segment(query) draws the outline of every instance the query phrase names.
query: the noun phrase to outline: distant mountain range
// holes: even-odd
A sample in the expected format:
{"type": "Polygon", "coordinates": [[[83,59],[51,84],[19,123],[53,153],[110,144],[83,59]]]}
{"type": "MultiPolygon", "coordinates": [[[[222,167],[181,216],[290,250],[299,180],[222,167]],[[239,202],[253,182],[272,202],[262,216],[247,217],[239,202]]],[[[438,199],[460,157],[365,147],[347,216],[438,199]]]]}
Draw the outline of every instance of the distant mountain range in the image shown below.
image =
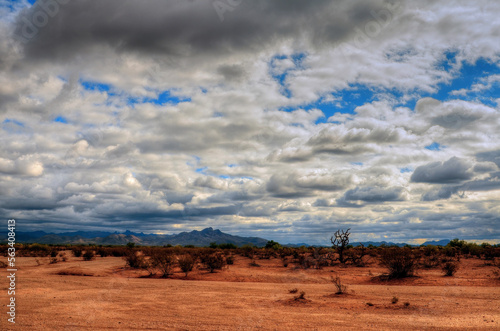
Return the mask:
{"type": "MultiPolygon", "coordinates": [[[[110,245],[125,245],[130,242],[140,245],[156,246],[171,245],[182,245],[207,246],[214,241],[218,244],[228,243],[240,246],[248,244],[258,246],[265,246],[268,240],[256,237],[244,237],[236,236],[224,233],[219,230],[215,230],[211,227],[200,231],[182,232],[178,234],[168,235],[136,233],[127,230],[123,233],[114,233],[98,231],[94,232],[79,231],[54,234],[42,231],[30,232],[16,232],[16,242],[23,243],[58,244],[87,244],[110,245]]],[[[0,242],[5,242],[7,237],[7,233],[2,233],[2,240],[0,242]]]]}
{"type": "MultiPolygon", "coordinates": [[[[115,233],[99,231],[82,231],[59,233],[47,233],[43,231],[27,232],[16,232],[16,242],[21,243],[62,244],[86,244],[109,245],[125,245],[130,242],[140,245],[150,246],[179,245],[209,246],[213,242],[220,244],[233,244],[237,246],[241,246],[247,244],[259,247],[265,246],[268,240],[257,237],[244,237],[231,235],[210,227],[200,231],[183,232],[170,235],[135,233],[127,230],[123,233],[115,233]]],[[[405,246],[405,243],[379,242],[370,242],[356,242],[350,243],[354,246],[358,246],[362,244],[366,247],[370,245],[377,246],[383,245],[392,246],[405,246]]],[[[438,241],[428,241],[422,245],[438,245],[445,246],[450,240],[442,240],[438,241]]],[[[7,232],[0,232],[0,243],[5,243],[7,238],[7,232]]],[[[311,246],[305,243],[298,244],[286,244],[285,246],[293,247],[306,246],[311,246]]]]}

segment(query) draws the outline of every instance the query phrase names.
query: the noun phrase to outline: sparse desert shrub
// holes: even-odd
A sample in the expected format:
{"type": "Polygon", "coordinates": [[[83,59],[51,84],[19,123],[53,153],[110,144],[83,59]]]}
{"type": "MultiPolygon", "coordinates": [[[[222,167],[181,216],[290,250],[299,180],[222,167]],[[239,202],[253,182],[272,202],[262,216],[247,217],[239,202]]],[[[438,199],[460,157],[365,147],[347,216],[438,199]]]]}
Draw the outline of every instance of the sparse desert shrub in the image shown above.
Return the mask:
{"type": "Polygon", "coordinates": [[[74,256],[77,257],[81,257],[83,253],[83,249],[80,247],[73,247],[72,250],[74,256]]]}
{"type": "Polygon", "coordinates": [[[389,271],[389,278],[402,278],[412,276],[417,266],[417,260],[411,248],[404,247],[404,248],[395,247],[391,247],[384,250],[381,255],[381,264],[386,267],[389,271]]]}
{"type": "Polygon", "coordinates": [[[181,269],[185,274],[186,278],[188,274],[192,270],[194,266],[194,262],[195,262],[192,256],[188,254],[187,255],[181,256],[179,259],[179,265],[181,269]]]}
{"type": "Polygon", "coordinates": [[[292,289],[291,290],[290,288],[289,293],[294,294],[298,292],[298,289],[296,288],[292,289]]]}
{"type": "Polygon", "coordinates": [[[90,250],[86,250],[84,254],[83,253],[83,257],[84,261],[90,261],[94,259],[95,255],[94,251],[90,250]]]}
{"type": "Polygon", "coordinates": [[[404,305],[404,307],[409,307],[410,305],[410,303],[409,302],[405,302],[404,305]]]}
{"type": "Polygon", "coordinates": [[[52,250],[50,254],[50,255],[52,258],[57,257],[58,253],[58,251],[54,250],[52,250]]]}
{"type": "Polygon", "coordinates": [[[459,267],[459,265],[457,262],[449,261],[445,263],[444,264],[442,268],[442,269],[446,277],[447,276],[452,276],[455,274],[459,267]]]}
{"type": "Polygon", "coordinates": [[[340,277],[336,276],[335,278],[333,277],[331,277],[331,281],[332,281],[336,288],[336,290],[335,294],[343,294],[347,293],[347,287],[346,285],[342,283],[342,281],[340,277]]]}
{"type": "Polygon", "coordinates": [[[151,262],[155,267],[159,269],[162,274],[162,277],[166,278],[173,274],[173,270],[175,265],[175,256],[169,251],[163,250],[159,250],[152,253],[151,258],[151,262]]]}
{"type": "Polygon", "coordinates": [[[356,247],[345,251],[345,256],[346,254],[345,260],[347,261],[351,261],[352,264],[358,267],[365,267],[366,265],[365,261],[363,257],[367,254],[367,250],[362,244],[358,247],[356,247]]]}
{"type": "Polygon", "coordinates": [[[128,266],[135,269],[139,269],[142,268],[145,262],[143,256],[138,254],[137,252],[133,250],[129,250],[128,252],[123,258],[128,266]]]}
{"type": "Polygon", "coordinates": [[[374,304],[370,302],[367,302],[366,305],[370,306],[374,306],[374,304]]]}
{"type": "Polygon", "coordinates": [[[128,255],[130,251],[130,250],[124,247],[112,247],[114,248],[110,248],[110,254],[115,257],[123,257],[128,255]]]}
{"type": "Polygon", "coordinates": [[[62,253],[59,253],[59,256],[63,262],[66,262],[67,261],[67,257],[65,253],[64,252],[60,252],[62,253]]]}
{"type": "Polygon", "coordinates": [[[7,263],[6,263],[2,261],[0,261],[0,268],[6,268],[7,267],[7,263]]]}
{"type": "Polygon", "coordinates": [[[226,257],[226,263],[229,265],[233,265],[234,263],[234,256],[232,255],[230,255],[226,257]]]}
{"type": "Polygon", "coordinates": [[[399,300],[398,297],[394,296],[391,301],[392,304],[394,304],[398,303],[399,300]]]}
{"type": "Polygon", "coordinates": [[[219,270],[223,268],[225,264],[224,255],[220,252],[214,252],[214,253],[201,256],[201,262],[212,274],[215,270],[219,270]]]}
{"type": "Polygon", "coordinates": [[[50,262],[48,263],[52,264],[56,264],[58,261],[57,257],[51,257],[50,260],[50,262]]]}
{"type": "Polygon", "coordinates": [[[97,254],[101,256],[102,257],[107,257],[109,254],[108,250],[104,248],[100,248],[97,250],[97,254]]]}

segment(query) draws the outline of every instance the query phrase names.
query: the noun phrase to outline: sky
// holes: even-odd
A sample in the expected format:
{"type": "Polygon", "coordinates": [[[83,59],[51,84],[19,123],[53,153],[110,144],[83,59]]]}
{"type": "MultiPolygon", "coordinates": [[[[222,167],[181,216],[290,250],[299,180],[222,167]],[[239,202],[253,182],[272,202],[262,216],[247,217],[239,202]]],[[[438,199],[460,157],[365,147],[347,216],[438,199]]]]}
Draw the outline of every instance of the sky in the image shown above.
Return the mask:
{"type": "Polygon", "coordinates": [[[17,220],[17,231],[63,232],[81,230],[126,231],[169,234],[212,227],[236,235],[262,237],[284,243],[328,244],[334,230],[351,228],[351,240],[420,243],[429,240],[458,238],[473,241],[500,242],[500,1],[361,0],[188,0],[79,0],[0,1],[0,218],[17,220]]]}

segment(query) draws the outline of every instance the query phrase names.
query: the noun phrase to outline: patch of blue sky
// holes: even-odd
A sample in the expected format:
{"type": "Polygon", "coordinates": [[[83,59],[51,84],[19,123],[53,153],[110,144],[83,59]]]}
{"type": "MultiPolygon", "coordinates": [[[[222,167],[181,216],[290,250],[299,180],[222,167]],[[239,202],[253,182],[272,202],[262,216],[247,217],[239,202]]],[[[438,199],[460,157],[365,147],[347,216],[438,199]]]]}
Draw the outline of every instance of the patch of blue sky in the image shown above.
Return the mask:
{"type": "Polygon", "coordinates": [[[60,116],[56,117],[53,121],[54,122],[62,123],[64,124],[68,124],[68,122],[66,118],[62,116],[60,116]]]}
{"type": "Polygon", "coordinates": [[[436,142],[433,142],[433,143],[427,146],[424,147],[427,149],[433,151],[440,151],[447,146],[444,146],[436,142]]]}
{"type": "MultiPolygon", "coordinates": [[[[411,91],[403,91],[396,88],[390,89],[362,84],[351,84],[345,89],[333,92],[325,98],[323,97],[310,104],[284,107],[279,110],[290,112],[299,108],[304,110],[317,109],[322,111],[325,116],[317,120],[315,124],[325,123],[327,119],[336,113],[343,113],[354,114],[356,108],[365,104],[387,98],[402,101],[394,105],[398,107],[407,107],[414,110],[418,100],[424,97],[432,97],[441,101],[446,101],[458,99],[470,101],[476,101],[492,107],[497,105],[496,100],[500,94],[500,82],[486,83],[489,76],[500,74],[500,66],[481,57],[474,63],[462,62],[450,82],[444,82],[437,85],[437,92],[432,93],[415,90],[411,91]],[[464,90],[464,93],[458,94],[454,91],[464,90]],[[473,85],[483,87],[473,89],[473,85]]],[[[437,63],[436,67],[449,72],[458,67],[456,58],[457,52],[449,51],[444,54],[444,59],[437,63]]]]}
{"type": "Polygon", "coordinates": [[[456,56],[458,55],[458,51],[454,50],[448,50],[444,52],[444,58],[436,64],[436,67],[443,70],[448,72],[454,68],[457,64],[457,61],[456,56]]]}
{"type": "Polygon", "coordinates": [[[8,118],[3,121],[3,124],[6,124],[11,123],[21,127],[24,127],[25,126],[24,123],[21,122],[17,120],[13,119],[8,119],[8,118]]]}
{"type": "Polygon", "coordinates": [[[294,71],[298,70],[303,69],[303,62],[307,55],[306,53],[295,53],[290,55],[286,55],[280,54],[272,57],[269,63],[269,73],[272,78],[277,81],[281,88],[281,92],[285,97],[289,98],[293,95],[286,85],[286,80],[289,74],[294,71]],[[293,62],[294,66],[287,68],[282,71],[278,70],[279,69],[277,63],[279,61],[286,60],[284,59],[288,59],[293,62]]]}
{"type": "Polygon", "coordinates": [[[156,98],[148,97],[128,97],[127,103],[130,105],[141,103],[149,103],[157,105],[174,105],[178,104],[182,102],[190,102],[192,98],[181,96],[179,96],[172,94],[172,90],[166,90],[164,91],[158,92],[156,98]]]}
{"type": "Polygon", "coordinates": [[[406,168],[401,168],[400,171],[400,173],[408,173],[413,172],[413,169],[409,167],[404,167],[406,168]]]}
{"type": "Polygon", "coordinates": [[[357,107],[379,99],[377,89],[361,84],[351,84],[348,88],[332,93],[328,97],[323,97],[312,103],[293,107],[284,107],[279,110],[290,112],[300,108],[308,111],[314,109],[318,109],[322,111],[325,116],[320,118],[316,121],[316,124],[327,122],[327,119],[337,113],[341,113],[354,114],[357,107]]]}
{"type": "Polygon", "coordinates": [[[488,76],[500,74],[500,69],[499,65],[491,62],[483,58],[479,58],[475,63],[463,62],[459,71],[455,78],[448,84],[444,83],[439,84],[437,93],[430,95],[430,96],[442,101],[453,99],[460,99],[470,101],[477,101],[491,106],[495,106],[492,96],[499,96],[500,88],[499,84],[494,84],[489,90],[474,91],[470,91],[464,95],[454,94],[451,92],[461,90],[471,90],[472,86],[479,83],[488,77],[488,76]]]}
{"type": "Polygon", "coordinates": [[[187,97],[174,95],[171,90],[160,91],[156,92],[157,97],[133,97],[124,91],[120,90],[111,84],[104,83],[95,81],[88,81],[80,80],[80,83],[85,90],[89,91],[100,92],[100,93],[105,92],[107,93],[108,97],[116,97],[123,98],[128,105],[132,106],[136,104],[149,103],[160,105],[173,105],[177,104],[181,102],[190,102],[191,98],[187,97]]]}
{"type": "Polygon", "coordinates": [[[85,90],[101,92],[107,92],[109,96],[114,94],[112,91],[113,86],[111,84],[107,84],[94,81],[86,81],[80,80],[80,83],[85,90]]]}
{"type": "Polygon", "coordinates": [[[207,173],[208,167],[200,167],[202,168],[197,168],[196,167],[195,172],[198,173],[202,174],[207,175],[207,173]]]}
{"type": "Polygon", "coordinates": [[[361,162],[351,162],[351,165],[362,166],[363,166],[363,163],[361,162]]]}

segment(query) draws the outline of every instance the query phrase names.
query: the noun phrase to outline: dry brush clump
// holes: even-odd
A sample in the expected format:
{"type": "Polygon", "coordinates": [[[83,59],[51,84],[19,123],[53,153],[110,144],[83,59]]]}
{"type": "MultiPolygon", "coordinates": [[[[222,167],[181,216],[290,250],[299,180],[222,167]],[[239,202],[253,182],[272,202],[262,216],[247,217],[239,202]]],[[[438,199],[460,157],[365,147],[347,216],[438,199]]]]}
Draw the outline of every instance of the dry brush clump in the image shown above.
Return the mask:
{"type": "Polygon", "coordinates": [[[195,261],[191,255],[189,254],[185,254],[187,255],[180,256],[178,261],[181,271],[184,272],[186,277],[187,277],[189,272],[192,271],[195,263],[195,261]]]}
{"type": "Polygon", "coordinates": [[[127,253],[122,258],[126,261],[126,265],[130,267],[130,268],[137,269],[143,268],[145,261],[144,256],[142,255],[137,251],[133,249],[131,249],[127,251],[127,253]]]}
{"type": "Polygon", "coordinates": [[[84,262],[85,261],[90,261],[94,259],[95,258],[95,254],[93,250],[88,249],[88,251],[87,249],[83,255],[84,262]]]}
{"type": "Polygon", "coordinates": [[[226,264],[225,259],[223,253],[219,251],[211,252],[210,251],[200,256],[200,260],[203,265],[212,273],[216,270],[221,270],[225,265],[226,264]]]}
{"type": "Polygon", "coordinates": [[[335,295],[336,294],[340,295],[342,294],[346,294],[348,289],[348,287],[344,284],[339,276],[336,276],[335,279],[332,275],[331,280],[334,285],[335,285],[336,289],[335,295]]]}
{"type": "Polygon", "coordinates": [[[161,272],[163,278],[167,278],[173,274],[174,268],[176,263],[176,259],[174,254],[170,251],[166,250],[160,250],[152,251],[149,263],[151,264],[161,272]]]}
{"type": "Polygon", "coordinates": [[[417,268],[418,264],[418,258],[411,248],[407,247],[399,248],[401,247],[391,247],[386,249],[382,251],[381,256],[381,264],[387,268],[389,272],[389,278],[403,278],[413,276],[417,268]]]}
{"type": "Polygon", "coordinates": [[[456,273],[459,268],[459,263],[454,261],[446,261],[442,267],[442,271],[443,271],[445,276],[454,276],[455,272],[456,273]]]}

